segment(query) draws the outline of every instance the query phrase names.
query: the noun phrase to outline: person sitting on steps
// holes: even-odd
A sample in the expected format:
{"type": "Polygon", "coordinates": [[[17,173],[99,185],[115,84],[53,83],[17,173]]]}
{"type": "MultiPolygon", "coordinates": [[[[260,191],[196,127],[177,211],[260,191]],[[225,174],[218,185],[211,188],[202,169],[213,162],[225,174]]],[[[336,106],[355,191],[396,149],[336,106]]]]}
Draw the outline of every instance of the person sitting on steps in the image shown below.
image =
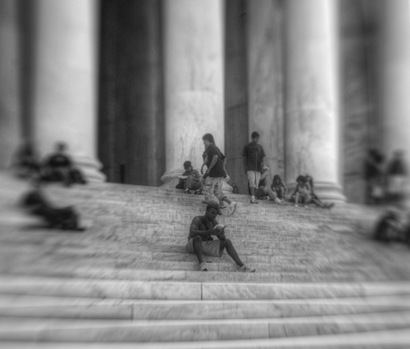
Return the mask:
{"type": "Polygon", "coordinates": [[[311,197],[310,193],[311,191],[310,186],[305,176],[299,175],[296,180],[297,184],[293,194],[291,194],[295,196],[295,206],[298,207],[299,201],[300,198],[305,207],[309,207],[306,205],[311,202],[311,197]]]}
{"type": "Polygon", "coordinates": [[[203,260],[203,254],[216,257],[222,257],[224,248],[238,266],[238,271],[245,272],[255,272],[255,269],[247,266],[240,259],[235,248],[230,240],[225,238],[224,231],[225,227],[217,222],[216,218],[218,214],[222,215],[218,204],[213,202],[208,202],[205,214],[204,216],[198,216],[194,217],[191,223],[186,248],[187,252],[196,255],[199,263],[199,271],[208,271],[205,263],[203,260]],[[215,236],[219,239],[215,240],[211,236],[215,236]]]}
{"type": "Polygon", "coordinates": [[[75,167],[73,161],[66,151],[68,146],[62,142],[57,142],[56,145],[56,151],[47,158],[44,165],[44,172],[43,179],[50,181],[59,181],[64,183],[68,187],[75,183],[86,184],[86,181],[83,175],[78,168],[75,167]]]}
{"type": "Polygon", "coordinates": [[[192,161],[185,161],[183,165],[185,170],[185,171],[179,178],[179,182],[176,187],[178,189],[185,189],[185,193],[186,193],[190,194],[192,189],[195,193],[199,193],[201,190],[201,177],[198,171],[193,169],[191,162],[192,161]]]}
{"type": "Polygon", "coordinates": [[[287,187],[282,179],[279,175],[275,175],[272,182],[271,186],[271,190],[273,191],[280,200],[284,200],[286,196],[287,190],[288,190],[287,187]]]}
{"type": "Polygon", "coordinates": [[[275,201],[275,203],[280,204],[282,203],[282,200],[278,198],[277,194],[273,191],[269,185],[267,185],[267,176],[269,171],[269,167],[265,166],[263,166],[261,176],[261,178],[259,182],[259,188],[256,190],[255,195],[257,199],[268,200],[275,201]]]}

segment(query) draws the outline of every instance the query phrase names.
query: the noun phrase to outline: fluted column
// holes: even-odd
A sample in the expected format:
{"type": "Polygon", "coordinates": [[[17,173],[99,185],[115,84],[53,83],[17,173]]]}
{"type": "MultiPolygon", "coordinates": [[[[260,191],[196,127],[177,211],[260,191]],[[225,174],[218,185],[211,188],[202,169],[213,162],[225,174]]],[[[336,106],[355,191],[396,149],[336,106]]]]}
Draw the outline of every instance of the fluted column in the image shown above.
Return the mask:
{"type": "Polygon", "coordinates": [[[97,34],[98,0],[35,0],[36,22],[36,41],[33,66],[34,76],[34,88],[32,92],[33,104],[33,119],[34,136],[42,155],[52,152],[55,142],[62,141],[68,144],[69,150],[77,164],[91,181],[104,181],[104,176],[98,171],[100,164],[96,158],[97,112],[96,103],[97,81],[97,60],[98,38],[97,34]]]}
{"type": "Polygon", "coordinates": [[[0,169],[8,168],[11,164],[13,155],[17,149],[21,136],[20,109],[19,68],[20,61],[18,53],[19,49],[18,10],[17,6],[18,2],[15,0],[1,0],[0,3],[0,169]]]}
{"type": "Polygon", "coordinates": [[[165,84],[166,172],[161,181],[166,182],[182,172],[182,165],[185,160],[191,160],[195,169],[201,166],[204,147],[202,141],[203,134],[210,133],[214,135],[217,146],[223,151],[224,142],[223,91],[223,33],[222,29],[223,7],[223,2],[219,0],[166,0],[164,4],[164,30],[165,84]]]}
{"type": "Polygon", "coordinates": [[[340,145],[339,102],[338,45],[336,8],[337,0],[285,0],[285,19],[286,23],[285,46],[286,71],[285,108],[285,145],[286,163],[285,167],[286,181],[290,184],[294,184],[297,176],[301,174],[308,173],[314,177],[317,193],[321,198],[336,201],[345,201],[340,185],[340,145]]]}
{"type": "Polygon", "coordinates": [[[400,149],[406,151],[406,158],[409,163],[410,157],[410,100],[409,96],[410,90],[410,0],[389,0],[380,2],[381,29],[379,70],[380,74],[379,89],[379,100],[381,123],[383,132],[382,136],[383,150],[386,155],[390,157],[394,151],[400,149]]]}
{"type": "Polygon", "coordinates": [[[249,143],[251,132],[256,131],[261,135],[259,142],[263,147],[266,153],[265,164],[269,166],[268,183],[272,181],[274,175],[279,174],[283,179],[284,171],[284,97],[283,91],[284,87],[283,36],[283,3],[287,1],[275,0],[248,0],[247,19],[248,23],[248,48],[247,52],[248,58],[249,104],[249,133],[246,138],[249,143]]]}

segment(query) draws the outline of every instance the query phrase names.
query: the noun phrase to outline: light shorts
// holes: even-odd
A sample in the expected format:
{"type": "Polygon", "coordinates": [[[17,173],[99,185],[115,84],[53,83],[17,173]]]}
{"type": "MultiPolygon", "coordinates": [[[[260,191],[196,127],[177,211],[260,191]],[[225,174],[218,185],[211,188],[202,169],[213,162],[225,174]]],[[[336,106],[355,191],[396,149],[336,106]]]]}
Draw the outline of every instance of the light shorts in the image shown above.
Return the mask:
{"type": "MultiPolygon", "coordinates": [[[[219,240],[206,241],[202,241],[202,251],[204,255],[205,255],[222,258],[223,250],[220,249],[220,240],[218,239],[219,240]]],[[[193,238],[190,238],[186,246],[186,249],[188,253],[194,254],[193,243],[193,238]]]]}
{"type": "Polygon", "coordinates": [[[251,188],[258,188],[261,176],[261,172],[253,171],[247,171],[247,174],[249,186],[251,188]]]}

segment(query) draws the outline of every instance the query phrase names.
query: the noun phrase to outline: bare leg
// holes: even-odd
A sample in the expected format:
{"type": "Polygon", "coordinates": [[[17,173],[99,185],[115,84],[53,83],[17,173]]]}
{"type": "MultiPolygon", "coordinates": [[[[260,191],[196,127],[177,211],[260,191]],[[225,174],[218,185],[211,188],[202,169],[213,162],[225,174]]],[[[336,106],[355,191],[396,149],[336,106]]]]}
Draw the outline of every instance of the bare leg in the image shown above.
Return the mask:
{"type": "Polygon", "coordinates": [[[326,207],[325,206],[320,200],[313,198],[312,197],[312,202],[318,206],[322,208],[326,207]]]}
{"type": "Polygon", "coordinates": [[[234,260],[237,265],[241,267],[244,265],[242,261],[240,259],[235,248],[234,247],[231,241],[232,240],[226,239],[224,240],[222,240],[220,244],[222,250],[225,248],[229,256],[234,260]]]}
{"type": "Polygon", "coordinates": [[[227,202],[229,206],[231,203],[231,199],[230,201],[227,197],[223,197],[222,200],[223,201],[227,202]]]}
{"type": "Polygon", "coordinates": [[[202,238],[199,236],[195,236],[193,239],[193,248],[194,252],[196,255],[199,262],[199,264],[203,263],[202,252],[202,238]]]}
{"type": "Polygon", "coordinates": [[[298,191],[295,196],[295,206],[298,206],[299,200],[300,195],[298,191]]]}
{"type": "Polygon", "coordinates": [[[264,189],[265,193],[267,193],[270,199],[276,202],[280,201],[277,196],[275,192],[268,186],[267,185],[264,189]]]}

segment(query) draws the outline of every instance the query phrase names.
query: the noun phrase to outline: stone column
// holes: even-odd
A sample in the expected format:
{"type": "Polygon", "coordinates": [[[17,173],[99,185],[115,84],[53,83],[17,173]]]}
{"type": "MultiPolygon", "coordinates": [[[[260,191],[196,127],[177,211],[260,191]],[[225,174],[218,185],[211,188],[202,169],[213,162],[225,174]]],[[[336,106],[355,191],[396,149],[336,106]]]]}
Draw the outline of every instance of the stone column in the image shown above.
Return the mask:
{"type": "Polygon", "coordinates": [[[74,159],[90,181],[104,181],[104,176],[98,171],[100,164],[96,157],[97,109],[96,105],[97,79],[97,51],[98,47],[97,20],[99,12],[97,0],[34,0],[35,4],[36,18],[36,40],[34,66],[34,88],[32,92],[33,104],[33,124],[35,140],[41,154],[45,155],[52,151],[56,142],[61,141],[66,142],[74,159]]]}
{"type": "Polygon", "coordinates": [[[11,164],[13,155],[16,151],[20,143],[21,139],[20,110],[19,69],[20,62],[18,53],[19,49],[19,33],[17,0],[1,0],[0,3],[0,169],[8,168],[11,164]]]}
{"type": "Polygon", "coordinates": [[[309,173],[315,180],[316,190],[319,196],[323,199],[335,201],[345,201],[340,185],[340,144],[339,103],[338,42],[336,8],[337,0],[285,0],[286,37],[285,42],[285,79],[286,83],[285,96],[285,139],[285,169],[286,181],[290,187],[294,186],[296,178],[299,174],[309,173]]]}
{"type": "Polygon", "coordinates": [[[283,91],[284,87],[283,80],[284,71],[283,54],[283,3],[287,1],[273,0],[248,0],[248,9],[247,13],[248,27],[247,39],[248,43],[248,70],[249,92],[249,133],[246,141],[250,143],[250,132],[257,131],[261,135],[260,142],[266,153],[265,163],[270,169],[267,181],[271,183],[274,175],[279,174],[283,179],[284,171],[284,98],[283,91]]]}
{"type": "Polygon", "coordinates": [[[410,0],[389,0],[380,2],[380,34],[380,49],[379,70],[380,74],[379,89],[380,116],[383,133],[382,135],[383,151],[389,159],[395,150],[401,149],[405,151],[408,164],[410,160],[410,99],[409,95],[410,91],[410,0]]]}
{"type": "Polygon", "coordinates": [[[202,162],[202,155],[204,148],[201,137],[206,133],[213,134],[217,146],[224,152],[223,62],[223,31],[222,27],[223,11],[223,2],[219,0],[166,0],[164,4],[165,104],[166,148],[166,172],[162,179],[164,183],[174,178],[183,171],[183,161],[191,160],[195,169],[199,168],[202,162]]]}

